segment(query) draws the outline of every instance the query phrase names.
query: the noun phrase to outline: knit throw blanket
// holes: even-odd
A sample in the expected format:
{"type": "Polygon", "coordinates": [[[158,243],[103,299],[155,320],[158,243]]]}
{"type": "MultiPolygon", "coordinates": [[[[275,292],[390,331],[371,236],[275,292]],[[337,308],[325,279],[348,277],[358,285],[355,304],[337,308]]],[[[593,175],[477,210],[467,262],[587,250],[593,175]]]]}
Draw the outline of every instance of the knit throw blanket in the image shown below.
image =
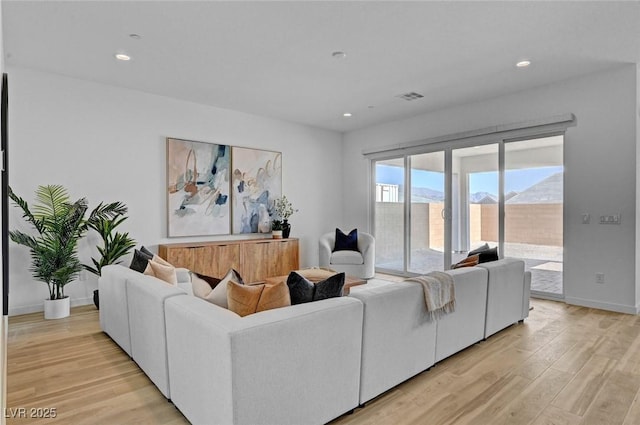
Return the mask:
{"type": "Polygon", "coordinates": [[[424,291],[425,303],[430,319],[438,318],[447,313],[455,311],[455,291],[453,279],[449,274],[438,271],[432,271],[426,275],[409,278],[405,281],[417,282],[423,285],[424,291]]]}

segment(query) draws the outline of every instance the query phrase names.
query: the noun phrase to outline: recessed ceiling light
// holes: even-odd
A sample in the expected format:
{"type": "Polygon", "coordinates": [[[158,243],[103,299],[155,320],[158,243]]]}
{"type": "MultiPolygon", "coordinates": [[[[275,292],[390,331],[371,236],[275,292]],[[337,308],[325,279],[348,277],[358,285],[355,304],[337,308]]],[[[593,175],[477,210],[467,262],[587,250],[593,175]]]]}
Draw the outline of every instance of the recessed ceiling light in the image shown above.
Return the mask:
{"type": "Polygon", "coordinates": [[[138,34],[134,33],[130,34],[129,33],[129,37],[133,39],[138,40],[142,38],[142,36],[138,34]]]}
{"type": "Polygon", "coordinates": [[[352,114],[347,112],[348,113],[344,113],[343,116],[346,117],[352,117],[352,114]]]}
{"type": "Polygon", "coordinates": [[[121,61],[127,61],[131,60],[131,57],[129,55],[122,53],[117,53],[113,56],[117,59],[121,61]]]}
{"type": "Polygon", "coordinates": [[[332,53],[332,57],[336,59],[342,59],[346,57],[346,53],[341,51],[335,51],[332,53]]]}
{"type": "Polygon", "coordinates": [[[520,68],[528,67],[531,63],[529,60],[523,60],[516,63],[516,66],[520,68]]]}

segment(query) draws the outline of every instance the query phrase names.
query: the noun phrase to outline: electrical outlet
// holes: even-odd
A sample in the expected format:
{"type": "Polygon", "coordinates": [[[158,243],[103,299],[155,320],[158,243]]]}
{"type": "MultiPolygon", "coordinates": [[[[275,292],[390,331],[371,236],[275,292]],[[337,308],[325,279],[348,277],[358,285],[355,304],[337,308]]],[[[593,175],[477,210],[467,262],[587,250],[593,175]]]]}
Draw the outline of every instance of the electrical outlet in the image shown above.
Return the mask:
{"type": "Polygon", "coordinates": [[[605,282],[605,277],[604,273],[596,273],[596,283],[599,284],[604,284],[605,282]]]}

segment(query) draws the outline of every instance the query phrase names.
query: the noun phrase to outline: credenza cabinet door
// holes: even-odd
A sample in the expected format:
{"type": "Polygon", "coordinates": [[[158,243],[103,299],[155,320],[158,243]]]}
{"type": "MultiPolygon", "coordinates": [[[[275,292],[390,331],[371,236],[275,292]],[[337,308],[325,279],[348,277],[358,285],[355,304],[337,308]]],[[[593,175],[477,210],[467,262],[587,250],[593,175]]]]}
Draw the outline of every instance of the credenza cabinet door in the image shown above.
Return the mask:
{"type": "Polygon", "coordinates": [[[269,277],[287,275],[290,271],[299,269],[299,248],[298,239],[292,238],[288,239],[256,239],[190,243],[166,244],[159,246],[159,255],[170,263],[177,267],[182,267],[204,275],[220,278],[224,276],[231,267],[238,270],[246,283],[262,282],[269,277]]]}
{"type": "Polygon", "coordinates": [[[238,270],[240,267],[240,244],[229,244],[227,245],[213,245],[200,247],[194,249],[194,266],[192,270],[203,275],[221,278],[232,268],[238,270]]]}
{"type": "Polygon", "coordinates": [[[248,243],[243,244],[243,265],[241,273],[243,280],[247,283],[259,282],[270,276],[277,276],[278,252],[277,250],[278,246],[269,241],[260,241],[262,242],[248,243]]]}
{"type": "Polygon", "coordinates": [[[278,246],[277,253],[278,258],[277,273],[271,276],[279,276],[287,274],[291,271],[299,269],[299,257],[298,240],[285,239],[277,242],[278,246]]]}
{"type": "Polygon", "coordinates": [[[194,270],[194,264],[195,258],[194,254],[197,248],[185,247],[174,247],[170,248],[166,245],[159,245],[159,256],[166,260],[168,262],[176,267],[186,268],[190,270],[194,270]]]}

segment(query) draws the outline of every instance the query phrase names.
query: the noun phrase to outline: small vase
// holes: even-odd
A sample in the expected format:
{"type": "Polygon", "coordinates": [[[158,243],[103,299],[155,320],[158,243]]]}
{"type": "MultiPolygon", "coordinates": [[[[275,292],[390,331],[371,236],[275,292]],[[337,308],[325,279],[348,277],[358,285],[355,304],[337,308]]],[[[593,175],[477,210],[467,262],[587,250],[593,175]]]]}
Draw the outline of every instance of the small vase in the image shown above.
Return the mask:
{"type": "Polygon", "coordinates": [[[287,220],[284,220],[282,224],[283,225],[282,236],[284,238],[289,238],[291,227],[290,222],[289,224],[287,220]]]}
{"type": "Polygon", "coordinates": [[[281,239],[283,236],[283,231],[281,230],[272,230],[272,238],[277,239],[281,239]]]}

